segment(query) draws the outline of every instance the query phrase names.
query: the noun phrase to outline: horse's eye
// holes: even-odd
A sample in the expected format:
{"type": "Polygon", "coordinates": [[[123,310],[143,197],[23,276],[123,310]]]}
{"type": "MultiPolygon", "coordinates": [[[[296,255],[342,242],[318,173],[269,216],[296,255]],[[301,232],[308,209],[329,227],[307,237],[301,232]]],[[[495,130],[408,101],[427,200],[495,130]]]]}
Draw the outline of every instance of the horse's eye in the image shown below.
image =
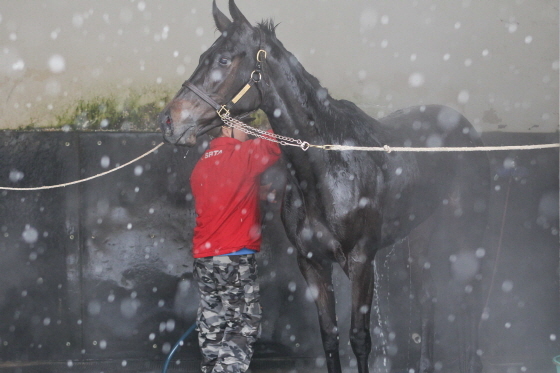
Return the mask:
{"type": "Polygon", "coordinates": [[[225,66],[229,65],[230,61],[229,59],[225,57],[221,57],[219,60],[220,65],[225,66]]]}

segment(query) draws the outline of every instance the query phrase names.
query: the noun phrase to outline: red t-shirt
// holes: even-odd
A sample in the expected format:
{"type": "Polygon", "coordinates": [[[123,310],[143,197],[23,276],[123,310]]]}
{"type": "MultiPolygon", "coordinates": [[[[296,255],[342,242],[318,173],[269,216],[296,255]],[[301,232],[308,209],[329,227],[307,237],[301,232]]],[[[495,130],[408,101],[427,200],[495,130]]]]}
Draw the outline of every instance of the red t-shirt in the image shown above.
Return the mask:
{"type": "Polygon", "coordinates": [[[196,222],[193,239],[193,256],[197,258],[227,254],[246,248],[259,251],[261,240],[261,225],[259,207],[260,174],[277,161],[280,155],[280,149],[277,143],[259,139],[243,141],[227,137],[220,137],[211,141],[209,149],[203,154],[193,170],[190,181],[195,202],[196,222]]]}

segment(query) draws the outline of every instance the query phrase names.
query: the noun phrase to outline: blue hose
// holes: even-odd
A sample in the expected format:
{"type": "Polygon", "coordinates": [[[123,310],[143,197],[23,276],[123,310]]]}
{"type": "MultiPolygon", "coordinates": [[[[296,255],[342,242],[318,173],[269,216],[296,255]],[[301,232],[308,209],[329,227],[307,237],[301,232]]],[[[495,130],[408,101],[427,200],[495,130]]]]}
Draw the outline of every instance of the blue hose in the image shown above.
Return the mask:
{"type": "Polygon", "coordinates": [[[169,365],[173,356],[173,355],[180,346],[185,339],[193,332],[196,326],[196,323],[194,323],[181,337],[174,346],[170,352],[166,360],[163,368],[162,373],[166,373],[169,365]]]}

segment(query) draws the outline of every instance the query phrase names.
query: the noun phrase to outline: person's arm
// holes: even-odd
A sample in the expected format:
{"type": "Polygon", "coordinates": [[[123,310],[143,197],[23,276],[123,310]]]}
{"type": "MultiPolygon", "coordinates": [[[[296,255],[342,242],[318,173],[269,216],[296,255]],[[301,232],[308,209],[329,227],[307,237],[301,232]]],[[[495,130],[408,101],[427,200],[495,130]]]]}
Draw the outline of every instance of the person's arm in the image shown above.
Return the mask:
{"type": "MultiPolygon", "coordinates": [[[[275,163],[279,159],[281,152],[279,144],[275,142],[258,138],[260,139],[249,140],[242,143],[240,150],[240,156],[245,158],[246,167],[249,174],[255,176],[260,174],[275,163]]],[[[266,132],[272,133],[272,129],[266,132]]]]}

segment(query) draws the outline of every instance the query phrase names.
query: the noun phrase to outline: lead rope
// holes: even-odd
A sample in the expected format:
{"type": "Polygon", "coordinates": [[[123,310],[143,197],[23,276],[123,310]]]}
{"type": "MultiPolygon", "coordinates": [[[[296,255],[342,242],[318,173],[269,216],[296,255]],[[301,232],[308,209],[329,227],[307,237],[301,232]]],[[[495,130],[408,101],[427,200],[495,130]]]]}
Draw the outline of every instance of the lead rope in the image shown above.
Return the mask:
{"type": "Polygon", "coordinates": [[[219,115],[225,124],[230,127],[235,128],[248,134],[259,138],[278,143],[281,145],[299,147],[306,152],[311,147],[331,151],[383,151],[389,153],[393,151],[404,152],[443,152],[486,151],[515,150],[527,150],[534,149],[555,148],[560,147],[560,143],[534,145],[514,146],[491,146],[469,147],[392,147],[388,145],[381,147],[369,147],[338,145],[313,145],[308,142],[272,133],[252,127],[232,117],[227,113],[219,115]]]}
{"type": "MultiPolygon", "coordinates": [[[[295,139],[252,127],[236,119],[231,117],[227,113],[219,116],[225,124],[230,127],[235,128],[255,137],[280,144],[284,146],[291,146],[298,147],[305,151],[312,147],[327,150],[336,150],[340,151],[349,150],[374,151],[384,151],[388,153],[393,151],[410,152],[428,152],[445,151],[449,152],[458,151],[486,151],[509,150],[522,150],[552,148],[560,147],[560,143],[550,144],[515,146],[475,147],[436,147],[424,148],[402,147],[391,147],[387,145],[380,147],[363,147],[339,145],[313,145],[299,139],[295,139]]],[[[159,149],[164,143],[162,142],[149,151],[138,157],[122,165],[108,171],[86,178],[71,182],[49,186],[24,188],[4,187],[0,186],[0,190],[23,191],[43,190],[69,186],[91,180],[109,174],[125,167],[143,158],[159,149]]]]}
{"type": "Polygon", "coordinates": [[[0,187],[0,190],[25,191],[41,190],[50,189],[69,186],[91,180],[108,174],[114,172],[131,164],[139,160],[156,151],[160,147],[165,144],[162,142],[149,151],[138,157],[120,166],[116,167],[112,169],[96,175],[83,179],[67,183],[48,186],[39,187],[19,188],[4,187],[0,187]]]}

